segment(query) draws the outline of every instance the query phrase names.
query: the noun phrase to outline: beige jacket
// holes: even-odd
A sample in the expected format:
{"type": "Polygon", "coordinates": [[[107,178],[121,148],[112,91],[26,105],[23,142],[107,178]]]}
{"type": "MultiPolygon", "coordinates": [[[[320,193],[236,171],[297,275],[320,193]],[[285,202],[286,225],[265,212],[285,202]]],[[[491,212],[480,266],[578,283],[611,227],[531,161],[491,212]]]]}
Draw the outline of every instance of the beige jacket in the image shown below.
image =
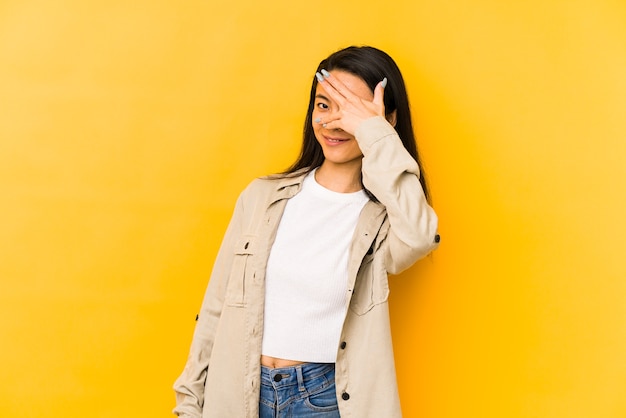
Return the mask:
{"type": "MultiPolygon", "coordinates": [[[[341,418],[391,418],[402,417],[396,380],[388,310],[388,286],[387,273],[395,274],[407,268],[438,246],[437,217],[427,202],[419,182],[419,167],[406,151],[393,127],[382,117],[374,117],[363,122],[357,129],[356,138],[364,155],[362,168],[364,185],[381,203],[369,201],[362,210],[350,248],[348,290],[345,300],[348,308],[337,350],[336,371],[336,385],[341,418]]],[[[299,192],[303,176],[289,178],[267,178],[254,180],[240,196],[216,260],[199,316],[185,369],[174,385],[177,401],[174,413],[183,417],[222,418],[257,418],[260,388],[260,363],[263,323],[264,281],[267,259],[287,200],[299,192]]]]}

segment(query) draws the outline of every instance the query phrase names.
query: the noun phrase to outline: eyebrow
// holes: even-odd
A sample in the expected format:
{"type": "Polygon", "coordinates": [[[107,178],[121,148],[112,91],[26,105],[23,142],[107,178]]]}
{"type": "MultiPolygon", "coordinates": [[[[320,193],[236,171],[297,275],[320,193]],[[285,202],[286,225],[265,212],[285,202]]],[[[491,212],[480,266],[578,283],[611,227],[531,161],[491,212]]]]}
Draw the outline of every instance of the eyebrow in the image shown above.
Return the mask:
{"type": "Polygon", "coordinates": [[[315,97],[316,98],[322,99],[330,102],[330,99],[327,97],[321,94],[316,94],[315,97]]]}

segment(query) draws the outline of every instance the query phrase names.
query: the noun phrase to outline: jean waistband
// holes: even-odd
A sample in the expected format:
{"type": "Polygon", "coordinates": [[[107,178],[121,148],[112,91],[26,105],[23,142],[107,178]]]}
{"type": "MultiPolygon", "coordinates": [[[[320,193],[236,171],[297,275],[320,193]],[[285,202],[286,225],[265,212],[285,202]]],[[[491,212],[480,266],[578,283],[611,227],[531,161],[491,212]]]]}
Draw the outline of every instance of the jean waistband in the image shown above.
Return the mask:
{"type": "Polygon", "coordinates": [[[276,387],[279,386],[286,386],[302,384],[308,380],[315,379],[326,374],[334,371],[335,367],[335,363],[304,363],[297,365],[288,367],[276,368],[272,369],[265,366],[261,366],[261,380],[276,387]]]}

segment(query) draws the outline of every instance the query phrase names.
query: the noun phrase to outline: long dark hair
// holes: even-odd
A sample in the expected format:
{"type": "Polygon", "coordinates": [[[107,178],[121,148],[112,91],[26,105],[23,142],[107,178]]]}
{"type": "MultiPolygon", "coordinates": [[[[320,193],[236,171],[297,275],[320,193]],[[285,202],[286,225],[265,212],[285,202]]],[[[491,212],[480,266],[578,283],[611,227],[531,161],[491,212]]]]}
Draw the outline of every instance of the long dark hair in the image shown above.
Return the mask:
{"type": "MultiPolygon", "coordinates": [[[[396,111],[396,123],[395,128],[405,148],[418,164],[421,170],[420,182],[427,199],[430,200],[425,173],[420,161],[413,129],[407,92],[402,75],[397,65],[387,53],[370,46],[351,46],[334,53],[319,63],[316,71],[323,69],[328,71],[339,70],[350,73],[362,79],[373,92],[377,84],[385,77],[388,81],[384,94],[384,103],[386,114],[396,111]]],[[[312,124],[312,120],[317,84],[317,79],[312,73],[312,83],[308,108],[304,124],[302,147],[298,159],[282,175],[288,175],[310,171],[320,166],[324,160],[323,151],[315,136],[312,124]]]]}

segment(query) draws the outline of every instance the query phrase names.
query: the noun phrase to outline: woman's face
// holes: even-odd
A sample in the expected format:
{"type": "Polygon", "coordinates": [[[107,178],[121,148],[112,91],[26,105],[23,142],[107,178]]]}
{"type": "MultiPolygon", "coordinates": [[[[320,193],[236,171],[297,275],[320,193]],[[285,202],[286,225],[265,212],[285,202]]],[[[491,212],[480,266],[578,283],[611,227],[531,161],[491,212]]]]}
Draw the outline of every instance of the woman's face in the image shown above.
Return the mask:
{"type": "MultiPolygon", "coordinates": [[[[325,160],[324,164],[360,164],[363,157],[355,137],[340,129],[325,129],[322,124],[313,122],[318,118],[323,118],[328,116],[339,110],[338,104],[329,98],[323,87],[318,83],[316,90],[314,106],[311,123],[317,140],[322,147],[325,160]]],[[[359,77],[347,72],[334,69],[331,73],[345,85],[348,90],[363,99],[370,101],[373,99],[373,93],[365,82],[359,77]]]]}

